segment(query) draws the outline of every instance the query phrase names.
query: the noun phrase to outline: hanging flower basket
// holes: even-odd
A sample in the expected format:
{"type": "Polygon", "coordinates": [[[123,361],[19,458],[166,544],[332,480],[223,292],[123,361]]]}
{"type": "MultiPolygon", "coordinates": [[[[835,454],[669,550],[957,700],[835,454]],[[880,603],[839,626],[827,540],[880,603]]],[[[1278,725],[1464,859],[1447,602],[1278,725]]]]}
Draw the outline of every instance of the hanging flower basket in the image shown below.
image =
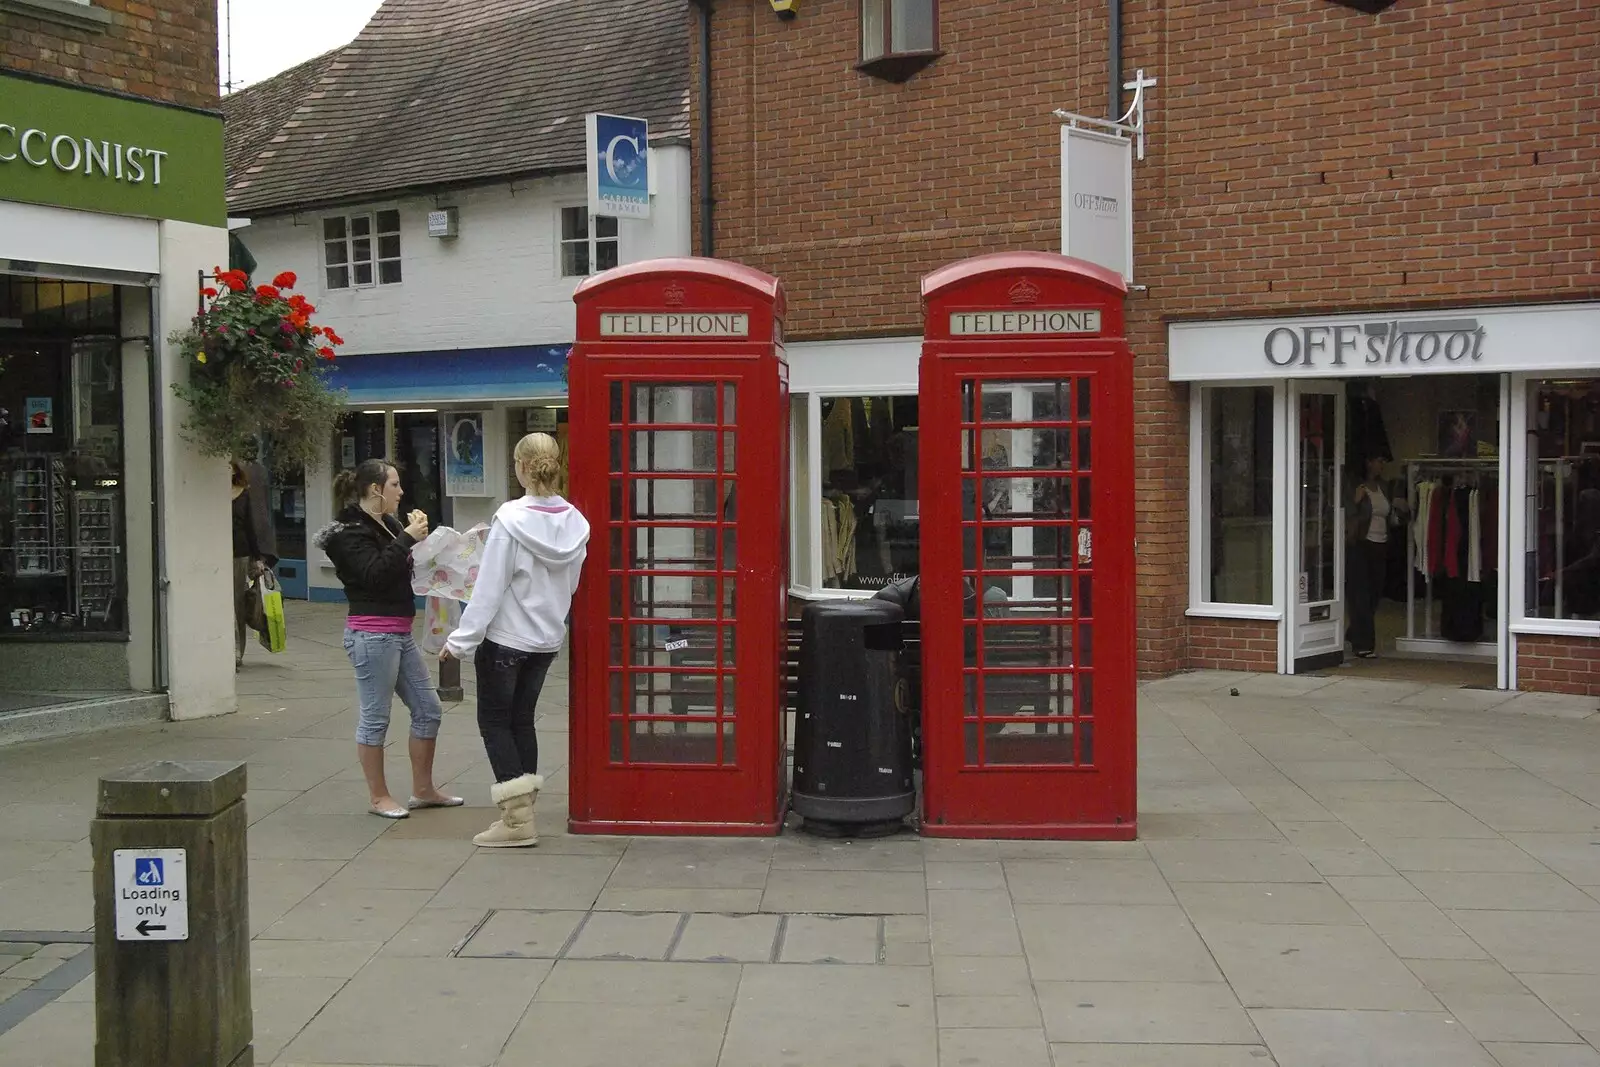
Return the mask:
{"type": "Polygon", "coordinates": [[[205,455],[228,457],[259,454],[279,470],[316,469],[326,458],[334,429],[345,407],[344,394],[328,384],[329,366],[343,340],[331,328],[310,323],[316,308],[292,290],[297,280],[293,273],[281,273],[269,284],[251,289],[242,270],[215,271],[218,288],[203,288],[204,305],[186,329],[171,337],[184,354],[189,381],[175,383],[172,390],[191,407],[181,433],[205,455]]]}

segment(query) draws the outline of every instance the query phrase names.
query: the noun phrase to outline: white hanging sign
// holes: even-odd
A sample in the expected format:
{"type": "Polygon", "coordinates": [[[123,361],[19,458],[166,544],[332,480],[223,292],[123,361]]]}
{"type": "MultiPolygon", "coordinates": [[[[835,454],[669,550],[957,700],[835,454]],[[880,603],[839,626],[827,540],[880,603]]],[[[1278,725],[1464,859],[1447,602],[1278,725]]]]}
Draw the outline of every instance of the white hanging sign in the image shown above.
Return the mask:
{"type": "Polygon", "coordinates": [[[1064,124],[1061,129],[1062,217],[1062,253],[1117,271],[1128,284],[1133,280],[1133,215],[1132,140],[1119,134],[1099,132],[1064,124]]]}

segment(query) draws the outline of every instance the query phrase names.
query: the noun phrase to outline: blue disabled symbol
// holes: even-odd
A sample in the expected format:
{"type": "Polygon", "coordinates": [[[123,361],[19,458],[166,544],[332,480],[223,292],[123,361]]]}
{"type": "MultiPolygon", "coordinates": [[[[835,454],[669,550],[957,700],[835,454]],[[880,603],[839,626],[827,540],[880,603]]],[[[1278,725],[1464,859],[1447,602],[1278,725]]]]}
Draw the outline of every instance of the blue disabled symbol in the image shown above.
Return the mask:
{"type": "Polygon", "coordinates": [[[141,886],[164,886],[164,866],[162,858],[140,858],[135,860],[135,882],[141,886]]]}

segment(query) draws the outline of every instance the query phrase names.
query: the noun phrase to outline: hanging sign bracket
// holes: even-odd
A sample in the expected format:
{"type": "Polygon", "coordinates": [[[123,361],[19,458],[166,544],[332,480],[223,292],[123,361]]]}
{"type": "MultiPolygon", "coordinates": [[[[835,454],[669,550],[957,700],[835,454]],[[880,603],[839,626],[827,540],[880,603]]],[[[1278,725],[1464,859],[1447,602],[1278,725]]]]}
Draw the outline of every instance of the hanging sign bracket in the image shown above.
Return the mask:
{"type": "Polygon", "coordinates": [[[1142,162],[1145,157],[1145,112],[1146,90],[1159,84],[1156,78],[1146,78],[1144,69],[1137,69],[1134,80],[1123,83],[1123,89],[1134,91],[1133,100],[1127,111],[1116,120],[1111,120],[1078,114],[1059,109],[1053,112],[1055,117],[1073,127],[1097,129],[1131,137],[1134,141],[1137,158],[1142,162]]]}

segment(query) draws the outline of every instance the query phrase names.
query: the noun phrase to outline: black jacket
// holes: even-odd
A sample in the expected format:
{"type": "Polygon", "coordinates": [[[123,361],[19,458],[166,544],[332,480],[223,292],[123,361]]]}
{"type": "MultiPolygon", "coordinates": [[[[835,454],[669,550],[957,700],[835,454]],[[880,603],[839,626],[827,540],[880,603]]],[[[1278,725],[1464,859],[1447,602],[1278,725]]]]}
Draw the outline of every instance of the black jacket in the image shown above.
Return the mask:
{"type": "Polygon", "coordinates": [[[336,521],[318,532],[313,542],[328,555],[345,590],[351,615],[373,615],[412,618],[415,614],[415,600],[411,585],[410,549],[416,543],[394,516],[385,516],[382,525],[360,508],[353,505],[341,513],[336,521]]]}

